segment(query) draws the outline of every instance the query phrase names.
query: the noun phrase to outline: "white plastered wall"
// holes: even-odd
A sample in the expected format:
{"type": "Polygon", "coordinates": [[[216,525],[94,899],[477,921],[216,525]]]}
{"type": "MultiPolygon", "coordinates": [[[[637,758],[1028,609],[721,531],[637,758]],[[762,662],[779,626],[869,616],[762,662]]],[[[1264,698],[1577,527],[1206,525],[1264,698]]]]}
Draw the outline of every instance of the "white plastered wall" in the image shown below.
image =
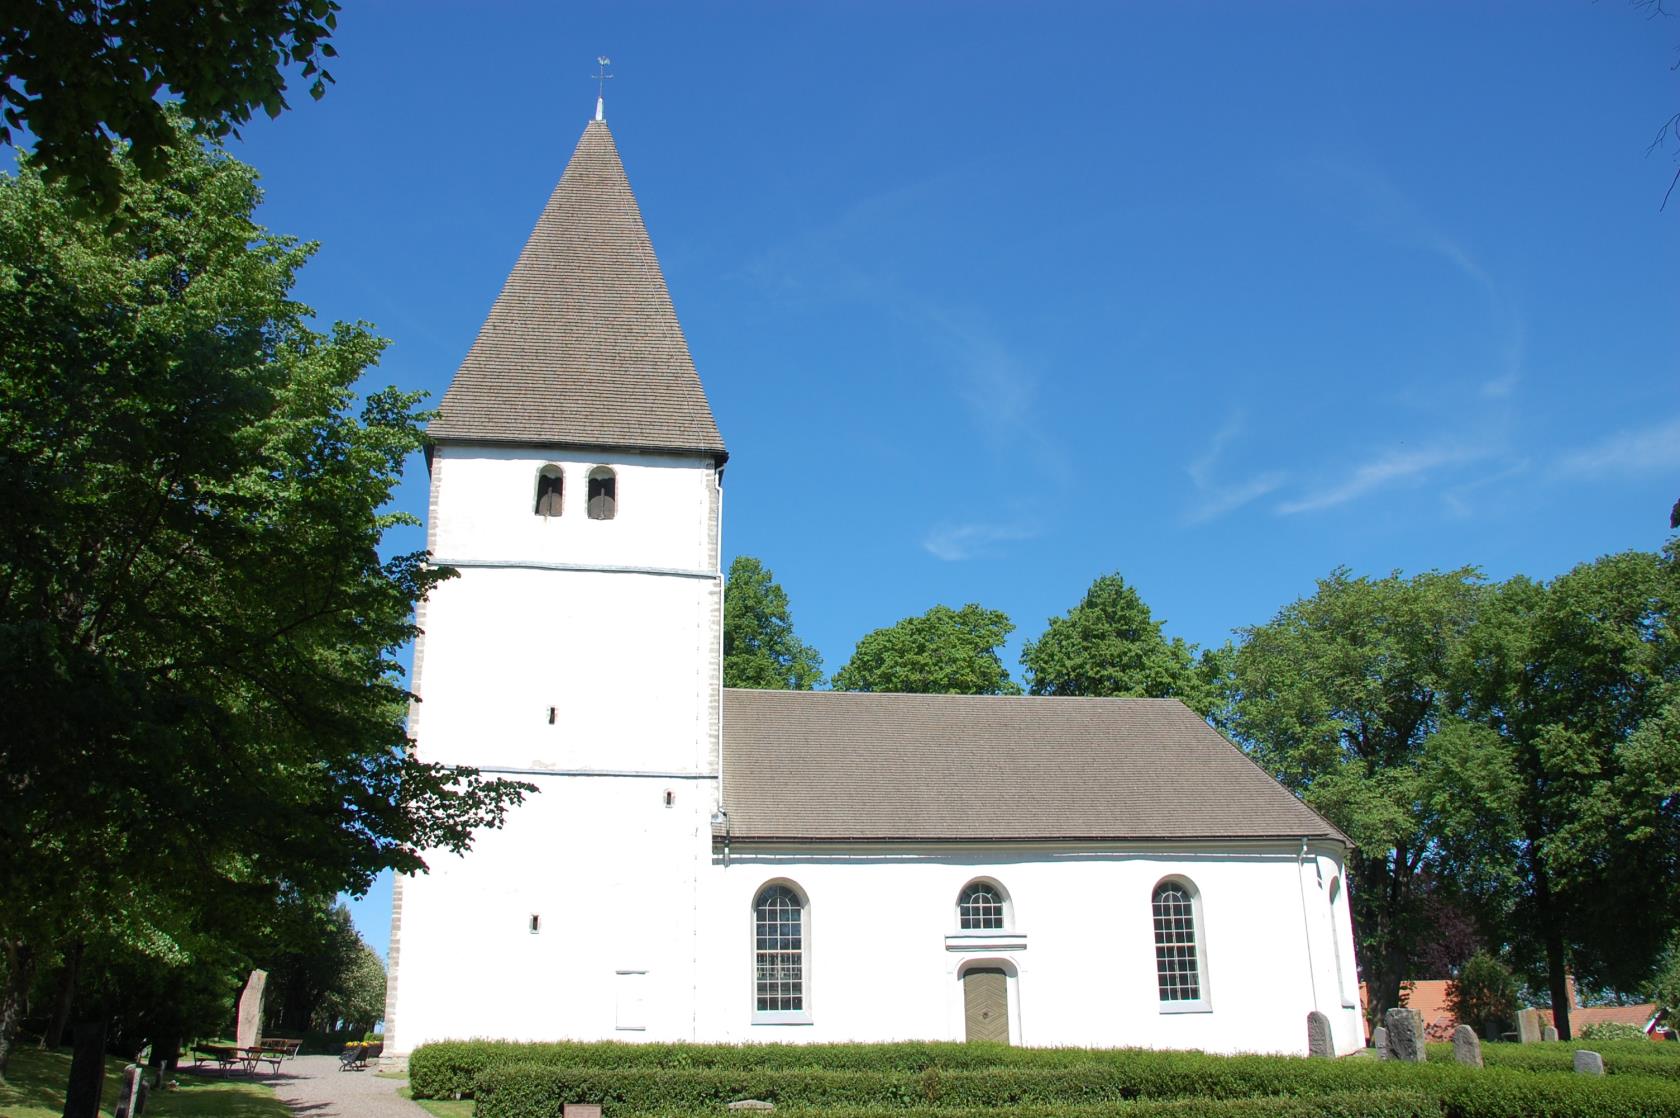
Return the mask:
{"type": "Polygon", "coordinates": [[[720,603],[718,474],[711,458],[624,453],[602,455],[448,444],[435,449],[429,542],[436,562],[460,571],[427,598],[414,686],[421,699],[414,722],[418,754],[430,761],[470,765],[537,784],[538,790],[496,831],[480,832],[467,856],[431,853],[431,872],[400,881],[387,1017],[393,1054],[430,1040],[461,1036],[692,1038],[696,893],[709,846],[709,818],[716,805],[720,603]],[[617,476],[617,515],[597,522],[586,517],[587,474],[603,464],[617,476]],[[538,471],[559,466],[566,481],[561,516],[534,515],[538,471]]]}
{"type": "MultiPolygon", "coordinates": [[[[1339,1053],[1362,1046],[1357,1006],[1345,1004],[1335,987],[1335,943],[1327,894],[1315,881],[1340,874],[1338,846],[1301,850],[1300,843],[1181,849],[1047,847],[999,851],[848,850],[832,848],[770,853],[733,850],[726,866],[717,858],[702,896],[699,1036],[716,1040],[813,1042],[964,1038],[961,969],[970,964],[1000,965],[1008,976],[1012,1040],[1016,1044],[1113,1046],[1306,1053],[1307,1013],[1316,1007],[1330,1018],[1339,1053]],[[776,880],[792,882],[808,897],[809,1024],[753,1024],[750,906],[760,886],[776,880]],[[1154,885],[1170,876],[1195,886],[1206,997],[1204,1012],[1164,1012],[1157,993],[1150,900],[1154,885]],[[1009,895],[1010,923],[1001,935],[960,935],[955,898],[975,877],[995,880],[1009,895]]],[[[1340,948],[1353,957],[1350,933],[1340,948]]]]}

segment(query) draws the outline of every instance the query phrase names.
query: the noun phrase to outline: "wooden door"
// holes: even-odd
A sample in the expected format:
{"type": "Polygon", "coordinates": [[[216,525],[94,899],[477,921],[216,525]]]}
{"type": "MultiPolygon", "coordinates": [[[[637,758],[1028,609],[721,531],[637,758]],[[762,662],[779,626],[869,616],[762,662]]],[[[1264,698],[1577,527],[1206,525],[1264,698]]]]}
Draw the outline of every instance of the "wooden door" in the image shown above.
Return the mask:
{"type": "Polygon", "coordinates": [[[1003,969],[988,967],[972,967],[963,972],[966,1036],[967,1041],[993,1041],[1003,1043],[1009,1043],[1007,977],[1003,969]]]}

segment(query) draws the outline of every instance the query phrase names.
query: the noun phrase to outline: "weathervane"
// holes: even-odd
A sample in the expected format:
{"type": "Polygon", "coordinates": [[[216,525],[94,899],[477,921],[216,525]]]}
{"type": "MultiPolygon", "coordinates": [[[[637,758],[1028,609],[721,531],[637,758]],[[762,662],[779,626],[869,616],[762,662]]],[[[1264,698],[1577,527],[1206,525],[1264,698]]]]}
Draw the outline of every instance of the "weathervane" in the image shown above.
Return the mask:
{"type": "Polygon", "coordinates": [[[595,119],[599,121],[604,120],[604,83],[614,76],[605,70],[611,63],[611,58],[604,56],[598,56],[599,71],[596,76],[598,81],[598,95],[595,119]]]}

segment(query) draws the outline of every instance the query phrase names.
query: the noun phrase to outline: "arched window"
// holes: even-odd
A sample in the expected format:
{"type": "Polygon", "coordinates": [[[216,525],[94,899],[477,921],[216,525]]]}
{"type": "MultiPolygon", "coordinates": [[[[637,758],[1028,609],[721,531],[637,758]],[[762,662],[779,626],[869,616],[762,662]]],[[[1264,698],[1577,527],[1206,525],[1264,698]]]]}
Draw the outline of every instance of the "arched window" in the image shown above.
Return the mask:
{"type": "Polygon", "coordinates": [[[804,1018],[807,1012],[806,989],[806,907],[800,896],[786,885],[772,884],[761,890],[754,902],[755,1014],[761,1020],[791,1020],[804,1018]]]}
{"type": "Polygon", "coordinates": [[[588,475],[587,518],[594,520],[612,520],[616,514],[616,475],[611,468],[602,466],[591,469],[588,475]]]}
{"type": "Polygon", "coordinates": [[[1152,896],[1152,908],[1156,954],[1159,999],[1163,1006],[1202,1002],[1205,996],[1201,954],[1198,947],[1196,923],[1196,899],[1192,888],[1186,881],[1168,880],[1157,885],[1152,896]]]}
{"type": "Polygon", "coordinates": [[[989,881],[979,880],[969,884],[959,893],[958,904],[959,928],[964,931],[1001,930],[1005,928],[1005,902],[1003,892],[999,886],[989,881]]]}
{"type": "Polygon", "coordinates": [[[563,475],[560,467],[552,465],[545,465],[538,471],[534,513],[539,516],[548,517],[561,515],[563,491],[563,475]]]}

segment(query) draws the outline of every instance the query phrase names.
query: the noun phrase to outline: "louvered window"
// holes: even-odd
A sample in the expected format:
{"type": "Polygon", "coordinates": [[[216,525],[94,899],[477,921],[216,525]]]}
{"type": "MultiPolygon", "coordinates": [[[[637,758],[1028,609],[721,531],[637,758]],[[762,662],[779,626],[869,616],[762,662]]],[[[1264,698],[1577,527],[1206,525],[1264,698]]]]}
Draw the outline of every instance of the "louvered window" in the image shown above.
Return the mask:
{"type": "Polygon", "coordinates": [[[805,907],[797,893],[783,885],[771,885],[760,892],[754,904],[755,1008],[759,1014],[802,1013],[805,1009],[805,907]]]}
{"type": "Polygon", "coordinates": [[[961,930],[1002,930],[1005,925],[1004,901],[1000,889],[990,882],[979,881],[966,886],[958,898],[959,925],[961,930]]]}
{"type": "Polygon", "coordinates": [[[560,467],[550,465],[542,468],[538,473],[535,506],[534,511],[536,515],[547,517],[557,517],[561,515],[563,491],[563,476],[560,467]]]}
{"type": "Polygon", "coordinates": [[[588,476],[587,516],[593,520],[612,520],[616,514],[616,477],[614,471],[607,467],[595,467],[588,476]]]}
{"type": "Polygon", "coordinates": [[[1152,902],[1159,999],[1162,1003],[1198,1002],[1203,998],[1201,968],[1197,941],[1194,896],[1186,885],[1179,882],[1165,882],[1155,888],[1152,902]]]}

